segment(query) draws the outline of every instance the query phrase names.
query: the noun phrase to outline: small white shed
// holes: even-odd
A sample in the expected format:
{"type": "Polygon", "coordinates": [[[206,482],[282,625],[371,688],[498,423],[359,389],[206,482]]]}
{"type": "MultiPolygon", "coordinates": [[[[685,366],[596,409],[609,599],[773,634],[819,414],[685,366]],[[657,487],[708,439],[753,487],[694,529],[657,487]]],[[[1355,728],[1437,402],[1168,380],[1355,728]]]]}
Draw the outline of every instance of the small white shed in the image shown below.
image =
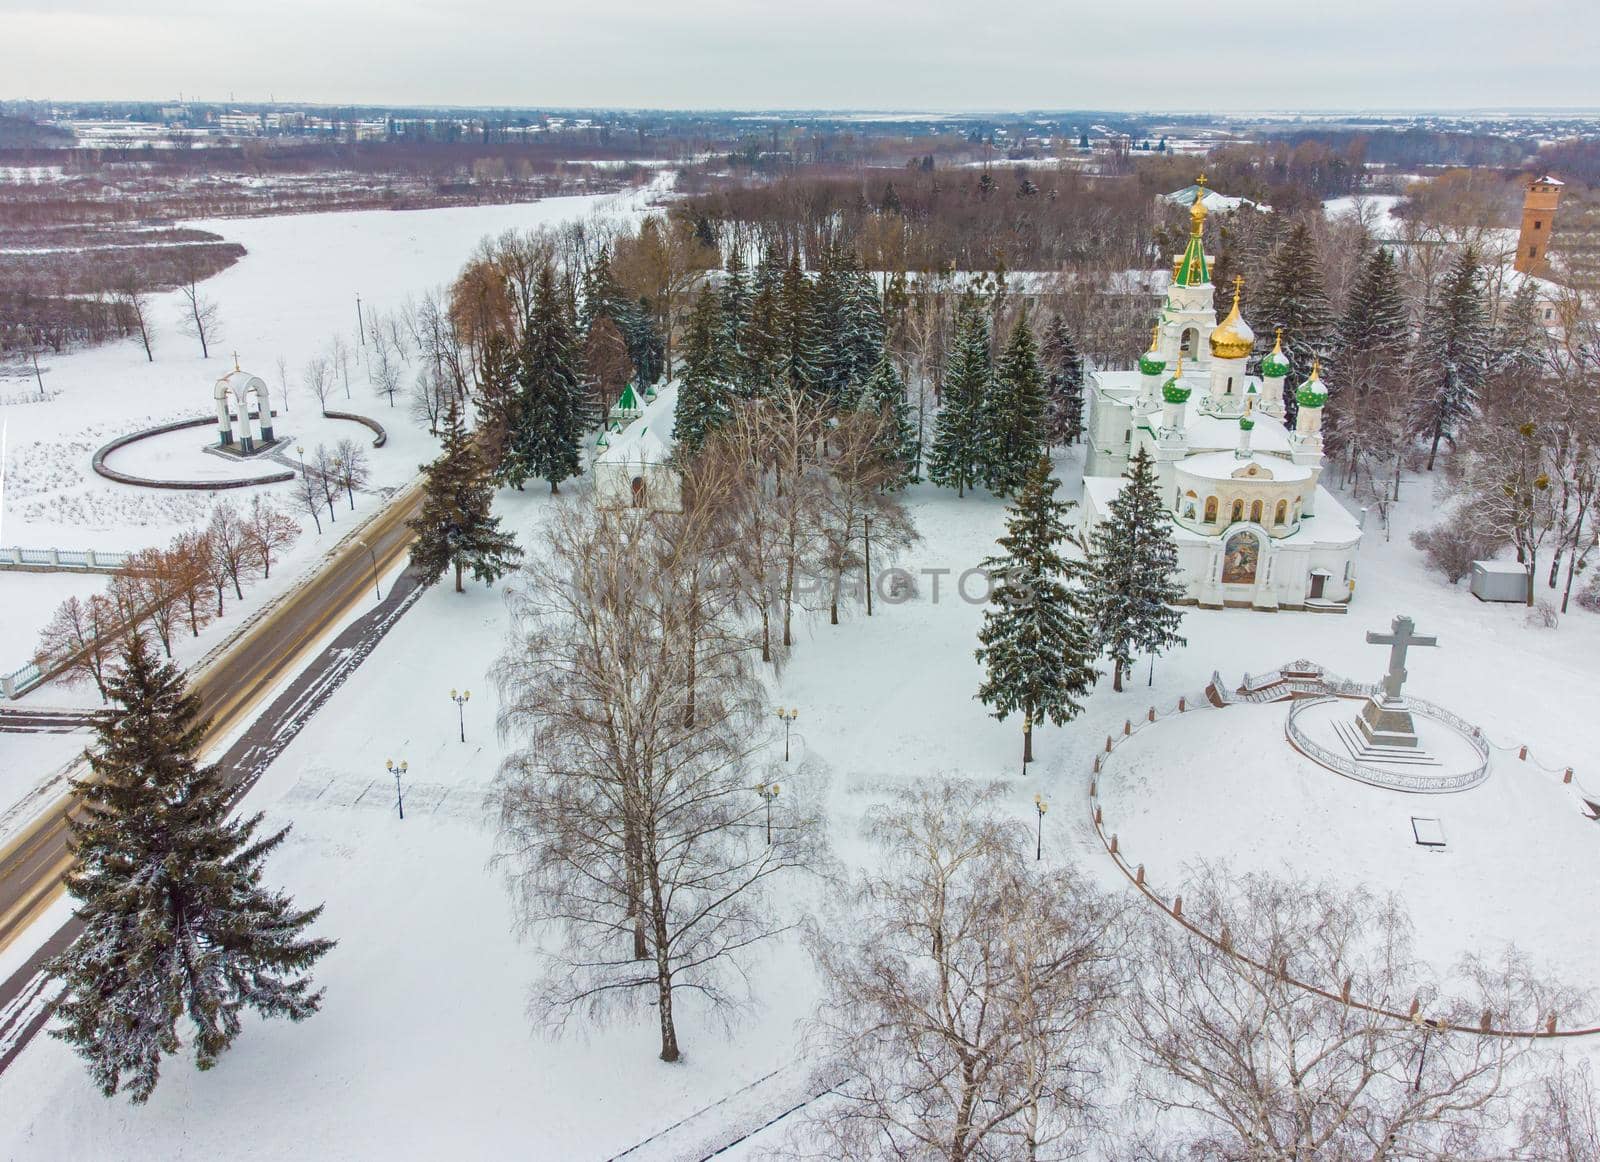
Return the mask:
{"type": "Polygon", "coordinates": [[[1528,594],[1528,574],[1525,566],[1513,561],[1473,561],[1471,568],[1471,593],[1484,602],[1526,602],[1528,594]]]}

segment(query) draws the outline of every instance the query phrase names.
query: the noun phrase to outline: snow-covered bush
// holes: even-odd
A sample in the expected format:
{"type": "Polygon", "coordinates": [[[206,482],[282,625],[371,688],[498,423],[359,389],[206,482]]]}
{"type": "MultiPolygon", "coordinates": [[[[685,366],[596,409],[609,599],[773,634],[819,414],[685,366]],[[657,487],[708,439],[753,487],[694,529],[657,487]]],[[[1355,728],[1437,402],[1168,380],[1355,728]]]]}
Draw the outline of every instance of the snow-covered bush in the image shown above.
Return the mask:
{"type": "Polygon", "coordinates": [[[1578,593],[1576,600],[1580,607],[1593,612],[1600,613],[1600,572],[1596,572],[1590,579],[1587,585],[1578,593]]]}
{"type": "Polygon", "coordinates": [[[1413,532],[1410,539],[1413,546],[1423,553],[1430,567],[1440,573],[1453,585],[1470,573],[1472,561],[1493,558],[1503,544],[1503,540],[1460,519],[1458,514],[1452,514],[1438,525],[1413,532]]]}
{"type": "Polygon", "coordinates": [[[1559,622],[1559,611],[1557,606],[1554,602],[1543,599],[1539,599],[1528,611],[1525,618],[1525,622],[1529,627],[1542,628],[1556,628],[1559,622]]]}

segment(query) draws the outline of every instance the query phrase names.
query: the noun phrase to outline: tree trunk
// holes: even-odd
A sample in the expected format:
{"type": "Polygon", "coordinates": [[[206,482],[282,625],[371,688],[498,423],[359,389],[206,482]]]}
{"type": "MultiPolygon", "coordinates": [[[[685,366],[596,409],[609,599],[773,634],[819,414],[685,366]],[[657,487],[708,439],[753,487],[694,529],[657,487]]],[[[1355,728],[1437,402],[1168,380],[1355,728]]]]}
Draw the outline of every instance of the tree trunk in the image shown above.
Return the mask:
{"type": "Polygon", "coordinates": [[[1122,684],[1123,664],[1121,660],[1116,660],[1114,664],[1114,675],[1113,688],[1115,692],[1122,692],[1123,688],[1122,684]]]}
{"type": "Polygon", "coordinates": [[[1033,750],[1033,729],[1031,717],[1025,719],[1023,737],[1023,760],[1024,764],[1034,761],[1033,750]]]}
{"type": "Polygon", "coordinates": [[[464,592],[463,583],[464,560],[458,557],[454,563],[454,569],[455,591],[459,593],[464,592]]]}
{"type": "Polygon", "coordinates": [[[1442,436],[1442,421],[1436,421],[1434,425],[1427,468],[1430,473],[1434,470],[1435,462],[1438,449],[1442,436]]]}
{"type": "Polygon", "coordinates": [[[650,882],[652,902],[652,922],[657,970],[658,1004],[661,1038],[660,1059],[670,1063],[677,1062],[681,1056],[675,1029],[672,1007],[672,974],[670,960],[670,935],[667,929],[666,917],[658,871],[652,866],[650,870],[650,882]]]}

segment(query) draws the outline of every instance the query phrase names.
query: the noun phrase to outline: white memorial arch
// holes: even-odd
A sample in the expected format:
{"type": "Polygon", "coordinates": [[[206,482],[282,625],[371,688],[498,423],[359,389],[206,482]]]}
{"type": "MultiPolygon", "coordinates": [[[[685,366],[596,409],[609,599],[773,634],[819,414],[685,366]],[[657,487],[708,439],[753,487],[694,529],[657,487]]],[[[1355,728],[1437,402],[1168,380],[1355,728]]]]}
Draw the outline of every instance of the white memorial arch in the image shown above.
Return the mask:
{"type": "Polygon", "coordinates": [[[219,448],[228,449],[236,447],[241,453],[250,454],[271,444],[274,440],[269,390],[265,380],[240,370],[236,358],[235,369],[217,380],[214,391],[217,413],[219,448]],[[258,437],[252,436],[249,398],[253,394],[255,398],[258,437]],[[230,396],[235,404],[230,408],[230,396]]]}

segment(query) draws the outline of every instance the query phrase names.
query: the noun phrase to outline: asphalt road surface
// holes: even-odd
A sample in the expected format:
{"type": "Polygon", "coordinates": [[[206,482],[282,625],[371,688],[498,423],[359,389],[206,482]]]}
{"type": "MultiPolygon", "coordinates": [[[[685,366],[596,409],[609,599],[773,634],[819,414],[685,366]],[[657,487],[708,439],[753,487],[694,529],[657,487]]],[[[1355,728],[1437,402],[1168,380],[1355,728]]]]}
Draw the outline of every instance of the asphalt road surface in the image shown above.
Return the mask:
{"type": "MultiPolygon", "coordinates": [[[[423,590],[408,569],[378,602],[375,579],[407,552],[412,537],[405,524],[420,504],[420,491],[413,486],[398,494],[384,512],[366,526],[362,542],[351,543],[281,605],[250,629],[232,649],[197,677],[192,683],[212,721],[208,739],[219,739],[249,719],[261,700],[345,614],[367,602],[374,607],[351,623],[293,679],[218,760],[236,803],[323,703],[358,666],[423,590]]],[[[78,804],[68,793],[0,851],[0,946],[2,950],[62,894],[62,877],[70,865],[67,821],[78,804]]],[[[45,1005],[54,988],[44,976],[43,965],[75,938],[80,928],[75,919],[62,926],[20,969],[0,985],[0,1072],[46,1021],[45,1005]]]]}

